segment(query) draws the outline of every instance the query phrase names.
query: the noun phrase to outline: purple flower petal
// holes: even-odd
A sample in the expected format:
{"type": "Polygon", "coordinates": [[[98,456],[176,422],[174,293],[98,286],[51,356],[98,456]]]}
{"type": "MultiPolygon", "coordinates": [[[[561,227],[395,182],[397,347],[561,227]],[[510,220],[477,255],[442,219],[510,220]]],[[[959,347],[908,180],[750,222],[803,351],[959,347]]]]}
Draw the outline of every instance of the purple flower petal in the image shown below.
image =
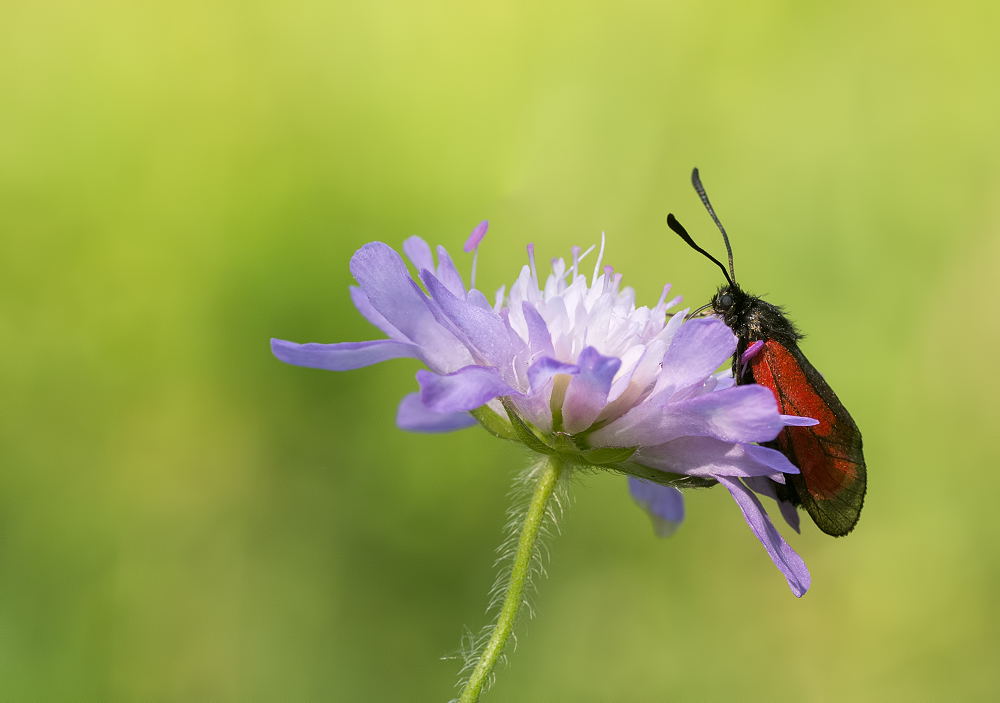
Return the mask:
{"type": "Polygon", "coordinates": [[[626,370],[613,380],[611,388],[609,391],[608,404],[612,403],[618,399],[628,389],[634,375],[640,363],[645,355],[646,350],[640,347],[634,347],[626,351],[626,352],[620,359],[626,370]]]}
{"type": "Polygon", "coordinates": [[[779,500],[778,503],[779,509],[786,522],[794,529],[796,533],[800,533],[800,518],[796,506],[789,502],[779,500]]]}
{"type": "Polygon", "coordinates": [[[779,472],[790,473],[799,473],[798,469],[787,460],[780,452],[750,444],[725,442],[708,436],[684,436],[660,445],[640,447],[631,459],[646,466],[674,473],[703,477],[720,475],[745,477],[754,476],[769,476],[779,472]]]}
{"type": "Polygon", "coordinates": [[[446,375],[438,375],[425,370],[418,371],[416,377],[420,387],[420,397],[425,407],[433,412],[442,413],[469,411],[484,405],[487,401],[499,396],[515,393],[503,380],[496,368],[481,366],[468,366],[453,373],[446,375]]]}
{"type": "Polygon", "coordinates": [[[781,419],[784,425],[789,426],[795,426],[804,427],[819,425],[819,420],[807,417],[788,415],[780,415],[781,419]]]}
{"type": "Polygon", "coordinates": [[[740,360],[744,365],[757,355],[764,345],[764,343],[761,339],[750,344],[740,357],[740,360]]]}
{"type": "Polygon", "coordinates": [[[509,395],[511,403],[519,415],[526,421],[542,432],[547,433],[552,430],[552,412],[550,406],[550,400],[552,385],[551,379],[547,385],[543,384],[529,395],[509,395]]]}
{"type": "Polygon", "coordinates": [[[778,505],[783,517],[790,527],[798,533],[800,532],[800,518],[797,508],[791,502],[780,500],[777,495],[774,482],[766,477],[752,477],[743,479],[745,484],[758,494],[766,496],[776,501],[778,505]]]}
{"type": "Polygon", "coordinates": [[[493,307],[482,292],[476,289],[471,289],[467,295],[467,301],[472,304],[488,312],[493,312],[493,307]]]}
{"type": "Polygon", "coordinates": [[[590,441],[593,446],[618,446],[622,447],[660,444],[684,436],[709,436],[728,442],[760,442],[773,440],[783,427],[773,393],[768,388],[757,385],[743,385],[705,394],[678,402],[661,405],[648,401],[637,406],[617,420],[591,434],[590,441]]]}
{"type": "Polygon", "coordinates": [[[736,380],[732,373],[732,369],[727,369],[714,374],[712,378],[716,381],[716,390],[720,390],[734,386],[736,380]]]}
{"type": "MultiPolygon", "coordinates": [[[[421,298],[425,303],[437,323],[456,338],[471,354],[473,347],[462,331],[456,327],[452,320],[444,313],[437,301],[432,297],[426,296],[417,282],[410,280],[410,284],[412,288],[421,298]]],[[[421,276],[425,271],[428,276],[433,277],[431,271],[421,270],[421,276]]]]}
{"type": "Polygon", "coordinates": [[[533,305],[526,301],[522,305],[522,310],[528,330],[530,355],[533,359],[539,356],[547,356],[551,357],[555,354],[550,333],[544,320],[541,315],[533,305]]]}
{"type": "Polygon", "coordinates": [[[434,264],[430,246],[425,240],[418,236],[414,235],[405,240],[402,246],[404,252],[415,268],[418,272],[423,269],[434,270],[434,264]]]}
{"type": "Polygon", "coordinates": [[[641,399],[647,396],[649,387],[661,369],[660,365],[667,345],[662,339],[654,339],[641,353],[640,357],[634,361],[628,358],[632,355],[632,350],[627,350],[622,359],[623,366],[631,367],[624,373],[620,373],[613,383],[609,396],[609,402],[598,418],[598,422],[611,421],[616,419],[636,405],[641,399]]]}
{"type": "Polygon", "coordinates": [[[436,275],[437,279],[442,282],[449,291],[459,298],[466,298],[466,290],[461,276],[458,272],[450,256],[445,248],[439,245],[437,251],[439,264],[437,268],[436,275]]]}
{"type": "Polygon", "coordinates": [[[751,344],[740,356],[740,372],[741,376],[745,374],[748,363],[757,355],[764,346],[764,341],[758,340],[751,344]]]}
{"type": "Polygon", "coordinates": [[[761,464],[769,467],[776,472],[787,474],[796,474],[800,473],[799,469],[787,459],[787,457],[779,451],[771,448],[751,444],[745,445],[747,453],[752,459],[761,464]]]}
{"type": "Polygon", "coordinates": [[[661,537],[669,537],[679,528],[685,518],[685,508],[682,493],[675,488],[658,484],[631,476],[628,476],[628,482],[630,494],[634,501],[649,513],[653,520],[655,533],[661,537]]]}
{"type": "Polygon", "coordinates": [[[478,246],[485,236],[489,226],[489,222],[486,220],[482,220],[474,229],[466,241],[463,248],[465,253],[470,253],[478,246]]]}
{"type": "Polygon", "coordinates": [[[478,423],[468,412],[438,413],[429,410],[425,407],[420,399],[420,393],[415,392],[407,395],[401,401],[397,411],[396,424],[402,429],[414,432],[429,433],[438,433],[464,429],[478,423]]]}
{"type": "Polygon", "coordinates": [[[576,375],[580,373],[580,368],[575,365],[560,362],[550,357],[543,357],[531,365],[528,369],[527,374],[532,393],[534,393],[541,389],[545,384],[555,376],[559,374],[576,375]]]}
{"type": "Polygon", "coordinates": [[[372,307],[393,326],[420,348],[427,364],[435,370],[450,371],[473,362],[471,356],[457,338],[437,322],[427,304],[427,299],[414,284],[399,254],[386,244],[379,242],[373,242],[365,245],[355,253],[351,260],[351,271],[361,287],[372,307]]]}
{"type": "Polygon", "coordinates": [[[655,393],[664,391],[672,395],[675,392],[703,382],[715,372],[721,364],[731,357],[736,348],[737,340],[731,329],[720,320],[714,318],[690,320],[684,323],[676,333],[663,358],[663,370],[657,381],[655,393]]]}
{"type": "Polygon", "coordinates": [[[403,341],[410,341],[402,333],[387,321],[383,315],[376,310],[372,306],[363,290],[356,286],[350,286],[349,289],[352,301],[358,310],[366,320],[392,338],[403,341]]]}
{"type": "Polygon", "coordinates": [[[493,311],[483,309],[468,302],[463,298],[456,297],[447,287],[428,271],[424,270],[420,275],[434,301],[439,305],[442,312],[464,336],[483,360],[507,373],[511,369],[515,352],[503,320],[493,311]]]}
{"type": "Polygon", "coordinates": [[[361,368],[395,358],[421,358],[420,349],[415,345],[395,340],[380,340],[352,343],[326,344],[312,343],[300,344],[272,338],[271,346],[274,356],[286,363],[299,366],[337,371],[343,371],[361,368]]]}
{"type": "Polygon", "coordinates": [[[606,405],[613,378],[620,368],[621,362],[620,358],[603,356],[593,347],[586,347],[579,355],[577,363],[580,371],[571,381],[567,389],[562,409],[564,431],[572,434],[585,430],[594,422],[606,405]]]}
{"type": "Polygon", "coordinates": [[[739,506],[750,528],[761,542],[777,567],[784,575],[794,595],[799,598],[807,591],[811,583],[811,577],[803,560],[784,540],[771,521],[756,495],[737,478],[719,476],[718,480],[727,488],[739,506]]]}
{"type": "MultiPolygon", "coordinates": [[[[529,346],[513,327],[510,321],[510,309],[503,308],[498,315],[502,321],[514,355],[513,362],[514,375],[512,377],[514,384],[519,388],[523,386],[523,382],[527,377],[527,370],[530,360],[529,346]]],[[[490,315],[497,314],[490,308],[485,311],[490,315]]]]}

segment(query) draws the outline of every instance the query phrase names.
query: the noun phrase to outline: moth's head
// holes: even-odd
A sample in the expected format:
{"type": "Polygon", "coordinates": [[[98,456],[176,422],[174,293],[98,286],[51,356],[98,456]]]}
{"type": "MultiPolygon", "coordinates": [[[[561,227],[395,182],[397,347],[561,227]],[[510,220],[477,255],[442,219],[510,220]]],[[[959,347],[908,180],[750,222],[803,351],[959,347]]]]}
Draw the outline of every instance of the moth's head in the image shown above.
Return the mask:
{"type": "Polygon", "coordinates": [[[725,323],[731,327],[738,321],[745,311],[749,298],[740,288],[737,284],[726,284],[719,289],[712,299],[710,304],[714,313],[723,319],[725,323]]]}

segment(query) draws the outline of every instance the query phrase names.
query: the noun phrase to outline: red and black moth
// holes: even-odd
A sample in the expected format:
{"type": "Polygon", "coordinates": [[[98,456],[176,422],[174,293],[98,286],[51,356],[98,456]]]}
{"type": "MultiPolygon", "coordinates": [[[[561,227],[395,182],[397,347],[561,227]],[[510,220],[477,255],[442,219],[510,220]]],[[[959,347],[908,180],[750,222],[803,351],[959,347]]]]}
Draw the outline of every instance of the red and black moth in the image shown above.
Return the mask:
{"type": "Polygon", "coordinates": [[[667,217],[668,226],[690,246],[718,265],[727,281],[703,309],[710,309],[732,329],[739,341],[733,359],[733,372],[739,385],[755,383],[771,388],[783,414],[811,417],[820,423],[809,427],[785,427],[775,440],[764,445],[779,450],[800,470],[800,474],[787,476],[787,483],[776,485],[778,498],[805,508],[818,527],[831,536],[845,536],[857,525],[866,492],[866,471],[860,430],[830,386],[799,349],[798,342],[803,338],[781,308],[742,290],[736,283],[732,252],[727,235],[708,198],[700,179],[698,169],[693,169],[692,183],[709,213],[722,233],[729,257],[729,268],[696,244],[672,213],[667,217]]]}

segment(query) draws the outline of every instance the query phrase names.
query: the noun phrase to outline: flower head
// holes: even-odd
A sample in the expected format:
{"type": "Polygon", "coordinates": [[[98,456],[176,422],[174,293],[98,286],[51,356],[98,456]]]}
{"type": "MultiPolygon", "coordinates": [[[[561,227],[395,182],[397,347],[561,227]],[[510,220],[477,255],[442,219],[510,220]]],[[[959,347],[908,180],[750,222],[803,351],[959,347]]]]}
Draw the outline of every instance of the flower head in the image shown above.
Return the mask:
{"type": "MultiPolygon", "coordinates": [[[[590,277],[582,269],[587,253],[574,246],[570,260],[555,259],[544,283],[539,279],[533,245],[528,246],[529,260],[507,292],[503,286],[491,302],[474,285],[475,261],[469,290],[445,248],[437,246],[437,266],[428,243],[414,235],[401,247],[418,274],[412,277],[400,254],[382,242],[367,243],[353,255],[350,268],[358,284],[350,293],[359,312],[389,338],[376,341],[305,345],[272,339],[272,351],[280,360],[296,365],[342,371],[403,357],[419,358],[428,368],[417,372],[418,391],[403,397],[396,417],[400,428],[422,432],[444,432],[481,424],[497,436],[522,442],[535,452],[561,456],[567,463],[601,467],[627,474],[633,498],[650,512],[660,534],[669,534],[683,521],[684,507],[679,487],[723,483],[797,596],[809,589],[810,576],[801,558],[782,540],[755,493],[777,499],[773,486],[799,471],[779,452],[756,444],[773,440],[786,424],[801,424],[804,419],[781,416],[771,390],[757,385],[735,385],[731,370],[716,372],[736,351],[737,338],[723,322],[714,318],[686,319],[687,309],[670,314],[681,298],[668,299],[669,283],[653,308],[636,306],[633,288],[621,286],[622,274],[603,264],[604,236],[590,277]]],[[[484,221],[473,231],[464,250],[476,252],[488,226],[484,221]]],[[[795,516],[794,507],[783,504],[783,515],[795,516]]]]}

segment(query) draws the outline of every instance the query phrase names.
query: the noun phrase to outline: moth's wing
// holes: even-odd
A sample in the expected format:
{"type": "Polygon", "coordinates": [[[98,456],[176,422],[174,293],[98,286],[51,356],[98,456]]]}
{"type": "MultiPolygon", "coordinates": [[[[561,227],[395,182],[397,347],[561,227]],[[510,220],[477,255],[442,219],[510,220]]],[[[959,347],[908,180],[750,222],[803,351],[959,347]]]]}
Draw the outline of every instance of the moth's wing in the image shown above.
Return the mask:
{"type": "Polygon", "coordinates": [[[790,477],[802,504],[822,531],[833,536],[845,536],[855,527],[860,515],[866,490],[866,471],[860,430],[834,392],[797,347],[790,348],[770,339],[750,363],[755,382],[773,389],[783,414],[805,416],[819,420],[819,424],[812,427],[785,427],[773,444],[801,471],[801,475],[790,477]]]}

